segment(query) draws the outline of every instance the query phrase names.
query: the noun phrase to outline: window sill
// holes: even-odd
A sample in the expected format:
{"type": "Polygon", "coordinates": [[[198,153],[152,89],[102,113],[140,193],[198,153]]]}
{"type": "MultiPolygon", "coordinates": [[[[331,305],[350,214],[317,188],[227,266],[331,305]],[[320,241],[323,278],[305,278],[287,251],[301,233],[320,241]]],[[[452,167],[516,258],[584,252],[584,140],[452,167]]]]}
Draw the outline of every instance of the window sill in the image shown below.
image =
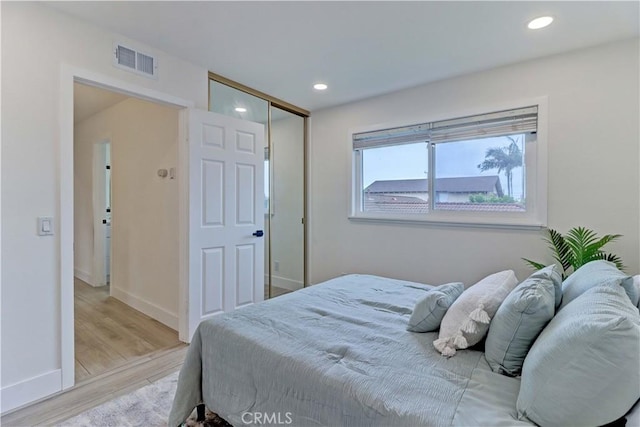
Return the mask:
{"type": "Polygon", "coordinates": [[[420,225],[442,227],[480,228],[503,229],[528,230],[539,230],[547,227],[544,224],[532,222],[515,222],[484,221],[480,220],[476,221],[470,221],[435,219],[414,218],[380,217],[354,216],[349,216],[348,219],[355,222],[383,223],[393,224],[420,225]]]}

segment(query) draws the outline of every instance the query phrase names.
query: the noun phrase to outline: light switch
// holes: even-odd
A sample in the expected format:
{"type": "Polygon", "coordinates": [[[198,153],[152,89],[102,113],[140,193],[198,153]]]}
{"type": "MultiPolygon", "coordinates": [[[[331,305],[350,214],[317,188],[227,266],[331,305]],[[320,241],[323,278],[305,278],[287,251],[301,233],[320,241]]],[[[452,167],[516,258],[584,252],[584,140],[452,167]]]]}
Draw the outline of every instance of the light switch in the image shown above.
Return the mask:
{"type": "Polygon", "coordinates": [[[38,217],[38,235],[44,236],[48,235],[52,235],[54,234],[53,229],[53,218],[51,217],[38,217]]]}

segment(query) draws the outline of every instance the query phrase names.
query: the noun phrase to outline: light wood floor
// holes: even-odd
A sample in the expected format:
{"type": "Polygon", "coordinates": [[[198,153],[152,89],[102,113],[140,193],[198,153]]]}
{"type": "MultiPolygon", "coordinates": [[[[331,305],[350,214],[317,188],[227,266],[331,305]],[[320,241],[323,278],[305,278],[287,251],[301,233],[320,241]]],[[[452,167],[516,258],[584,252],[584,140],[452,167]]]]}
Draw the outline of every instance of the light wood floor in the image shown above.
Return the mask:
{"type": "Polygon", "coordinates": [[[140,357],[180,344],[177,332],[114,298],[109,297],[109,286],[95,288],[78,279],[75,279],[75,365],[76,385],[90,377],[106,372],[140,357]]]}
{"type": "MultiPolygon", "coordinates": [[[[0,419],[0,425],[11,427],[54,425],[110,400],[133,391],[181,369],[188,345],[178,342],[176,332],[115,299],[108,297],[108,287],[94,288],[76,278],[75,286],[76,354],[76,386],[66,391],[16,410],[12,411],[0,419]],[[140,340],[133,344],[127,340],[140,340]],[[150,332],[149,328],[156,328],[155,332],[150,332]],[[151,349],[155,344],[156,350],[151,349]]],[[[272,287],[272,298],[292,291],[282,288],[272,287]]],[[[265,299],[268,298],[268,288],[265,288],[265,299]]]]}
{"type": "Polygon", "coordinates": [[[181,369],[188,348],[186,344],[180,344],[170,349],[161,350],[143,357],[135,359],[108,372],[93,377],[67,391],[58,394],[45,400],[11,412],[0,419],[0,425],[10,427],[37,426],[47,426],[54,425],[110,400],[138,389],[181,369]]]}
{"type": "Polygon", "coordinates": [[[31,405],[15,410],[1,418],[0,424],[4,426],[38,426],[55,424],[121,395],[128,393],[180,369],[186,353],[187,345],[179,342],[177,332],[121,302],[109,296],[108,286],[95,288],[75,278],[75,365],[76,387],[31,405]]]}

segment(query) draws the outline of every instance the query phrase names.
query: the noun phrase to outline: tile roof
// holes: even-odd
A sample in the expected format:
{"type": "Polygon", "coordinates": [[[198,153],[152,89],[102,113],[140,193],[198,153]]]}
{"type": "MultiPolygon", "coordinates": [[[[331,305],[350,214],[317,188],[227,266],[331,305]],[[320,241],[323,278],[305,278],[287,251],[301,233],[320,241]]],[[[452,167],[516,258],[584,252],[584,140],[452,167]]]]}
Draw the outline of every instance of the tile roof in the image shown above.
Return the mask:
{"type": "Polygon", "coordinates": [[[459,211],[482,211],[505,212],[526,212],[526,209],[521,204],[515,203],[448,203],[436,203],[435,207],[436,210],[459,211]]]}
{"type": "MultiPolygon", "coordinates": [[[[385,195],[369,194],[364,194],[364,212],[373,213],[391,213],[412,214],[429,213],[429,203],[417,197],[385,195]]],[[[439,202],[434,205],[436,210],[450,211],[503,212],[525,212],[525,208],[521,205],[516,203],[481,203],[461,202],[455,203],[439,202]]]]}
{"type": "MultiPolygon", "coordinates": [[[[498,175],[492,175],[490,176],[456,177],[448,178],[436,178],[435,183],[435,192],[460,193],[495,193],[500,196],[504,195],[498,175]]],[[[413,192],[428,193],[428,179],[404,179],[402,180],[378,180],[369,185],[364,191],[367,193],[409,193],[413,192]]]]}
{"type": "Polygon", "coordinates": [[[364,211],[372,213],[411,213],[409,214],[426,213],[429,211],[429,203],[417,197],[371,194],[364,194],[364,211]]]}

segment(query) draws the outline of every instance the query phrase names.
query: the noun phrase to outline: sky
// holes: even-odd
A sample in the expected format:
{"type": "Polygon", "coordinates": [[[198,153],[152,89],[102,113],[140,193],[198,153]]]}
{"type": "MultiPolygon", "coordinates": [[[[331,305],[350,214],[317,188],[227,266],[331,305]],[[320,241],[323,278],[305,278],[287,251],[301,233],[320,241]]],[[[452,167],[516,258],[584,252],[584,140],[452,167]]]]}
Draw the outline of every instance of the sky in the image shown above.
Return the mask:
{"type": "MultiPolygon", "coordinates": [[[[364,188],[377,180],[412,179],[427,178],[428,160],[428,152],[426,142],[398,146],[384,147],[364,150],[363,173],[363,182],[364,188]]],[[[505,137],[494,137],[481,139],[437,144],[435,149],[436,153],[436,178],[498,175],[504,192],[507,195],[507,182],[503,171],[499,175],[496,169],[483,172],[477,167],[484,160],[487,149],[491,148],[508,146],[510,140],[505,137]]],[[[513,169],[513,196],[517,200],[523,195],[523,167],[513,169]]],[[[514,135],[515,140],[519,141],[521,150],[525,135],[514,135]]]]}

